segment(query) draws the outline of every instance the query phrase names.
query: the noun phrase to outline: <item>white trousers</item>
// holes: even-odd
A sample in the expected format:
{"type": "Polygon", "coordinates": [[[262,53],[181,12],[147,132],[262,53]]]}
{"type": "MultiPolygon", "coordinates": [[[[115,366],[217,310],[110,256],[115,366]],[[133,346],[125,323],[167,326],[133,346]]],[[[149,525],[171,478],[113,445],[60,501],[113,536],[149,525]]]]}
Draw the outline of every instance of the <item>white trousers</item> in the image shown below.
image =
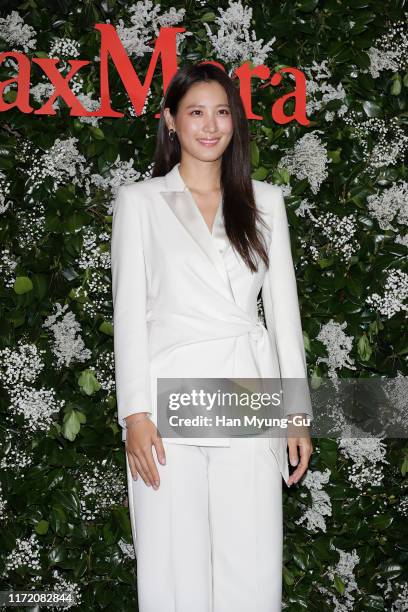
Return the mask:
{"type": "MultiPolygon", "coordinates": [[[[145,484],[140,475],[136,481],[130,478],[130,492],[134,494],[130,506],[134,514],[139,612],[280,612],[282,589],[282,479],[275,456],[269,447],[268,438],[244,438],[231,438],[231,447],[215,447],[165,443],[166,465],[161,465],[153,452],[160,476],[160,487],[156,490],[145,484]]],[[[131,471],[127,465],[128,479],[131,471]]]]}

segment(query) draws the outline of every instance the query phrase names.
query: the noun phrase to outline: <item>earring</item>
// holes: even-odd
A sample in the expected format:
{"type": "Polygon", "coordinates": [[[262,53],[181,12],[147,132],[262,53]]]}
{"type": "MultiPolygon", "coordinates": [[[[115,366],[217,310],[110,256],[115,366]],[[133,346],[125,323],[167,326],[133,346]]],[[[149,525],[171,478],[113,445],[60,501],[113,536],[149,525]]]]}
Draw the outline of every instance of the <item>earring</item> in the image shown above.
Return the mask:
{"type": "Polygon", "coordinates": [[[174,142],[175,138],[175,130],[172,128],[170,128],[168,132],[169,138],[171,142],[174,142]]]}

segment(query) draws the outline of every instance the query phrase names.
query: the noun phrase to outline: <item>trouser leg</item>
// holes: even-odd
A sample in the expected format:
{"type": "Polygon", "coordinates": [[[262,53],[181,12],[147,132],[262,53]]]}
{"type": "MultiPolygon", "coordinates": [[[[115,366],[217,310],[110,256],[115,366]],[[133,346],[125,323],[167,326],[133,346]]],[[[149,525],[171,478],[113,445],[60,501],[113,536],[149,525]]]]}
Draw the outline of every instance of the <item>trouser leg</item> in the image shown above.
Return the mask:
{"type": "Polygon", "coordinates": [[[271,452],[267,438],[232,438],[230,448],[203,447],[209,459],[208,466],[210,520],[212,543],[213,591],[214,612],[280,612],[282,589],[282,479],[275,456],[271,452]]]}
{"type": "MultiPolygon", "coordinates": [[[[207,459],[198,446],[166,443],[164,446],[166,454],[166,466],[156,462],[160,476],[160,485],[158,490],[148,487],[140,477],[132,482],[134,515],[136,538],[138,599],[140,612],[211,612],[211,558],[208,507],[207,459]]],[[[154,448],[153,455],[156,461],[154,448]]]]}

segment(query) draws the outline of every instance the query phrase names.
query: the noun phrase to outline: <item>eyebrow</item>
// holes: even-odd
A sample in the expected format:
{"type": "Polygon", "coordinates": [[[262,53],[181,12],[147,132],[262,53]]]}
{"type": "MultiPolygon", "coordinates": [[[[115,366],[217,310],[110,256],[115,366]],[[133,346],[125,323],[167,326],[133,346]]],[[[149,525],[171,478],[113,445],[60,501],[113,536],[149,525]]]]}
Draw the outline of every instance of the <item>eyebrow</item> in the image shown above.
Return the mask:
{"type": "MultiPolygon", "coordinates": [[[[186,107],[186,109],[194,107],[203,107],[206,105],[198,104],[191,104],[186,107]]],[[[217,107],[219,107],[224,106],[222,107],[228,106],[229,108],[229,104],[218,104],[217,107]]]]}

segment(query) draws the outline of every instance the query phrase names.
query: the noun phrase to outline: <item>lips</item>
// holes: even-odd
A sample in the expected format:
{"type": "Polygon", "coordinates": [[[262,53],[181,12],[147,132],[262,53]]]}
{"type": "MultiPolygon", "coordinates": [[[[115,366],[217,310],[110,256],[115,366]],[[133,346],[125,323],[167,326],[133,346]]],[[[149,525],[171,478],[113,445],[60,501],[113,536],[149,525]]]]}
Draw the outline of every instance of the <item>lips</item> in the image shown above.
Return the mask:
{"type": "Polygon", "coordinates": [[[216,145],[219,141],[221,139],[198,139],[198,142],[203,145],[206,146],[212,146],[216,145]]]}

